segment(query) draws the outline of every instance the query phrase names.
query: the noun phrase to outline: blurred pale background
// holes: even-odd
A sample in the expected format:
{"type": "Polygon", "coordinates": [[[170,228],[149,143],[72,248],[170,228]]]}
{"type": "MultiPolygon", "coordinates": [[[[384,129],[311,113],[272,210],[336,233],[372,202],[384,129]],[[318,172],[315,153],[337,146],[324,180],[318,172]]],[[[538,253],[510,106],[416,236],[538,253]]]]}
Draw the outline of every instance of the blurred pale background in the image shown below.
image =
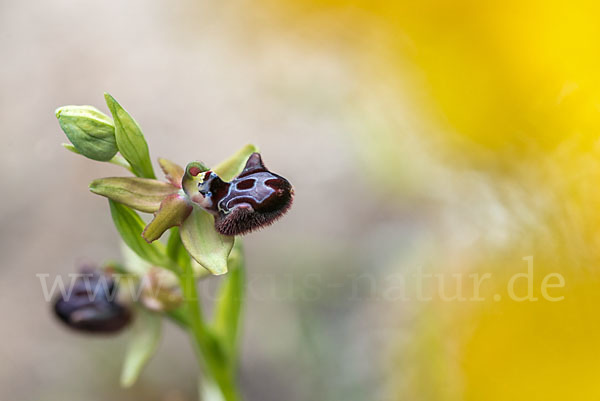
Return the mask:
{"type": "MultiPolygon", "coordinates": [[[[382,0],[271,1],[18,1],[0,0],[0,118],[2,182],[0,264],[0,400],[194,400],[196,369],[185,335],[169,326],[161,348],[133,389],[118,389],[119,369],[128,334],[109,339],[89,339],[64,330],[52,319],[36,273],[67,274],[80,263],[119,258],[119,247],[105,201],[86,190],[90,179],[122,173],[118,168],[88,161],[60,148],[65,140],[52,111],[64,104],[91,104],[104,110],[102,92],[110,91],[143,127],[153,158],[163,156],[183,164],[195,158],[213,164],[247,142],[258,144],[269,167],[291,180],[297,191],[291,214],[273,227],[247,237],[249,284],[241,378],[247,400],[586,400],[600,398],[597,382],[600,341],[597,306],[600,301],[599,251],[600,161],[600,11],[590,2],[507,1],[492,5],[468,0],[411,2],[382,0]],[[492,273],[481,302],[401,300],[394,284],[420,267],[431,274],[492,273]],[[505,299],[508,278],[525,270],[528,255],[534,258],[536,296],[545,273],[561,273],[567,285],[552,292],[566,298],[560,302],[518,302],[505,299]]],[[[414,284],[409,278],[405,286],[409,294],[414,284]]]]}

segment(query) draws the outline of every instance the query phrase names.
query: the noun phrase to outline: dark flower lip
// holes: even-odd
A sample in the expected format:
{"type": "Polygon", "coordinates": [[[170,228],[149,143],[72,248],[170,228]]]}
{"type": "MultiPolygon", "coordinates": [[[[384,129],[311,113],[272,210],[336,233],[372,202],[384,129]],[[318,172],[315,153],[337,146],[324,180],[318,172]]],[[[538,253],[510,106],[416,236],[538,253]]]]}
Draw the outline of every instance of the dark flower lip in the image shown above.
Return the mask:
{"type": "Polygon", "coordinates": [[[272,224],[282,217],[291,207],[293,202],[293,189],[291,189],[289,197],[278,209],[264,212],[257,212],[249,204],[241,204],[235,207],[227,214],[219,213],[215,218],[215,227],[218,232],[224,235],[230,236],[247,234],[272,224]]]}
{"type": "Polygon", "coordinates": [[[117,288],[114,280],[107,275],[96,270],[76,279],[70,294],[58,296],[54,302],[54,311],[59,320],[72,329],[82,332],[98,334],[118,333],[132,321],[132,315],[129,309],[116,301],[116,294],[117,288]]]}
{"type": "Polygon", "coordinates": [[[294,191],[292,186],[288,180],[281,176],[271,172],[266,168],[259,153],[253,153],[249,158],[243,171],[230,182],[224,182],[214,174],[208,175],[209,179],[199,185],[200,192],[206,199],[210,199],[210,206],[208,210],[215,215],[215,227],[218,232],[224,235],[230,236],[246,234],[271,224],[284,215],[292,207],[294,191]]]}
{"type": "Polygon", "coordinates": [[[197,166],[188,164],[187,170],[190,175],[198,176],[202,174],[201,180],[194,185],[195,189],[186,190],[189,200],[214,216],[215,220],[215,228],[221,235],[233,236],[246,234],[271,224],[284,215],[292,206],[294,194],[294,189],[290,182],[283,177],[270,171],[263,163],[261,155],[256,152],[250,155],[241,173],[229,182],[224,181],[214,171],[197,166]]]}

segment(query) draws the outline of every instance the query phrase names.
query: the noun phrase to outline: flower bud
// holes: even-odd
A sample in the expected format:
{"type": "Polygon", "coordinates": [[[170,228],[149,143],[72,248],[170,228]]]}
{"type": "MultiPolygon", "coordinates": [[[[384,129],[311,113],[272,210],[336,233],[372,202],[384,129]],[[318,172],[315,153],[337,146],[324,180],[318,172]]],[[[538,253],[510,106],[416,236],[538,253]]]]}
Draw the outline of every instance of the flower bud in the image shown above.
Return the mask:
{"type": "Polygon", "coordinates": [[[56,110],[56,116],[62,129],[77,151],[88,158],[99,161],[109,161],[118,151],[115,135],[115,128],[112,120],[107,116],[92,106],[64,106],[56,110]]]}
{"type": "Polygon", "coordinates": [[[117,288],[116,284],[112,278],[97,270],[83,272],[81,277],[77,278],[70,293],[62,294],[55,300],[54,311],[58,318],[69,327],[79,331],[91,333],[111,333],[118,332],[131,322],[131,313],[127,307],[118,303],[116,298],[117,288]]]}

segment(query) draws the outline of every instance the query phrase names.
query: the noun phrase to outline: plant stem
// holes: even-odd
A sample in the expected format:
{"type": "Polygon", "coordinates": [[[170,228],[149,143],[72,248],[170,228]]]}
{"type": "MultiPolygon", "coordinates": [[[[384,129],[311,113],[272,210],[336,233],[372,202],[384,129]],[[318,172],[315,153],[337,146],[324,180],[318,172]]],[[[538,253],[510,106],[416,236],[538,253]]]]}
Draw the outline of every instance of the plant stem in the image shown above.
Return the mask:
{"type": "Polygon", "coordinates": [[[133,169],[129,163],[125,158],[118,154],[116,154],[113,158],[108,161],[109,163],[126,168],[128,170],[133,173],[133,169]]]}
{"type": "Polygon", "coordinates": [[[238,401],[240,398],[237,392],[234,376],[235,372],[230,359],[225,353],[221,344],[212,331],[204,322],[203,313],[199,303],[199,299],[196,284],[195,276],[191,265],[185,264],[183,271],[179,276],[181,286],[189,317],[189,333],[192,338],[195,352],[200,365],[205,367],[206,380],[216,384],[224,401],[238,401]]]}

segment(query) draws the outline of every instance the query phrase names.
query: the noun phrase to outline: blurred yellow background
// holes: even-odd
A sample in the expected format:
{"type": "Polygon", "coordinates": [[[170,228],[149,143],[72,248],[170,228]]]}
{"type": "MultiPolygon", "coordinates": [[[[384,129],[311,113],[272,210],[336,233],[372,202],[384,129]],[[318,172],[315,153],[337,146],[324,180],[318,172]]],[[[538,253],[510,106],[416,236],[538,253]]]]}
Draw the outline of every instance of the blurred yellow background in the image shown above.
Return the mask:
{"type": "MultiPolygon", "coordinates": [[[[600,302],[599,248],[600,164],[600,6],[594,2],[522,2],[339,0],[306,1],[166,2],[153,1],[105,2],[62,0],[55,2],[0,1],[2,180],[3,187],[0,286],[1,337],[0,352],[0,399],[194,400],[195,367],[182,332],[168,329],[161,349],[133,390],[117,388],[121,358],[127,335],[114,339],[87,339],[65,331],[54,322],[43,299],[37,273],[67,274],[83,261],[100,262],[120,255],[105,201],[87,192],[90,179],[119,173],[118,169],[76,157],[58,146],[65,141],[52,112],[64,104],[91,104],[103,109],[102,91],[111,92],[142,125],[153,157],[164,156],[182,164],[198,158],[213,164],[245,143],[257,143],[269,168],[290,179],[296,189],[295,207],[279,224],[247,238],[249,281],[241,384],[248,400],[587,400],[600,398],[597,381],[600,352],[596,307],[600,302]],[[535,301],[518,302],[507,295],[507,284],[515,274],[526,273],[531,256],[535,301]],[[428,279],[432,300],[415,300],[415,268],[437,276],[428,279]],[[461,275],[465,300],[445,300],[433,279],[444,276],[447,296],[455,293],[451,275],[461,275]],[[548,290],[559,302],[545,300],[540,289],[547,274],[563,276],[564,286],[548,290]],[[482,301],[476,301],[468,275],[491,276],[481,287],[482,301]],[[403,288],[409,299],[393,296],[394,288],[403,288]]],[[[527,293],[527,283],[519,278],[514,293],[527,293]]],[[[210,298],[211,283],[202,288],[210,298]]]]}

